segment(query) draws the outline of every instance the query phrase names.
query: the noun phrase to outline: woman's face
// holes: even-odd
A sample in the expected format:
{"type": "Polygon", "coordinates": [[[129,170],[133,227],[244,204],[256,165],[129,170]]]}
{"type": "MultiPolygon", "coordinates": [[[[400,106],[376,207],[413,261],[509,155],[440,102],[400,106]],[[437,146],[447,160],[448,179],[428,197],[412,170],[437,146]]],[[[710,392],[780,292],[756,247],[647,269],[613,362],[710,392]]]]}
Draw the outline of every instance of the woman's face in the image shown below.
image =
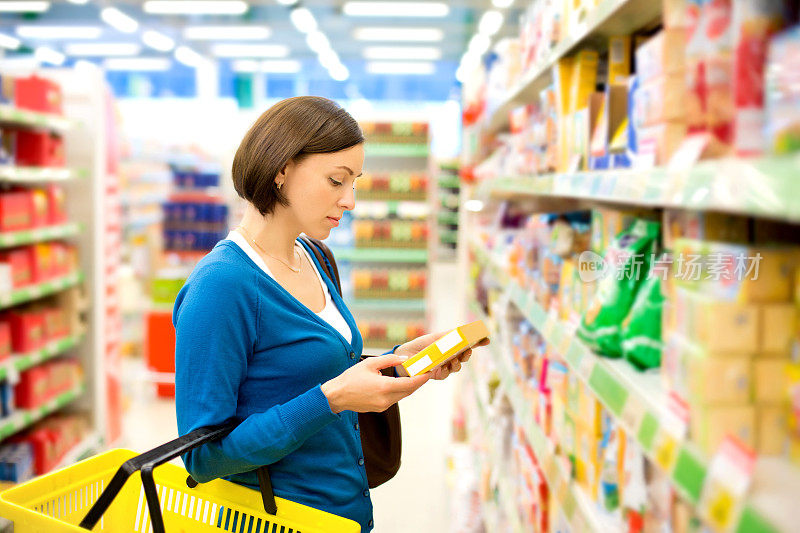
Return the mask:
{"type": "Polygon", "coordinates": [[[288,209],[302,232],[312,238],[323,239],[327,238],[332,228],[337,227],[344,211],[353,209],[355,204],[354,191],[354,180],[361,175],[364,162],[364,149],[363,143],[341,151],[323,154],[311,154],[298,163],[288,163],[285,172],[285,179],[282,191],[290,202],[288,209]]]}

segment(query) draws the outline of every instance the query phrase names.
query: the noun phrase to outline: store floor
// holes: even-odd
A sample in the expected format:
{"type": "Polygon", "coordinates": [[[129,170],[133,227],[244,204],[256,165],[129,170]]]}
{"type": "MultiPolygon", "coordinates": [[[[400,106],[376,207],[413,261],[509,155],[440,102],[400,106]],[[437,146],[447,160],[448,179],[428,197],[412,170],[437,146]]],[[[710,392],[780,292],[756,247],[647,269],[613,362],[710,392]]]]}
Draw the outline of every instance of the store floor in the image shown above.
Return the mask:
{"type": "MultiPolygon", "coordinates": [[[[453,381],[447,380],[443,382],[430,382],[411,397],[401,401],[401,414],[403,425],[403,453],[401,470],[394,479],[372,491],[376,528],[376,533],[389,533],[413,531],[422,533],[448,531],[450,521],[449,492],[446,482],[447,459],[450,443],[453,381]],[[425,509],[418,513],[406,511],[413,508],[425,509]]],[[[141,369],[134,366],[124,373],[132,378],[126,385],[132,402],[123,421],[124,435],[122,445],[141,452],[176,437],[176,420],[173,400],[157,399],[148,384],[142,379],[141,369]]],[[[451,328],[463,319],[458,300],[453,298],[453,280],[457,278],[455,264],[432,264],[429,287],[432,305],[432,332],[451,328]]]]}

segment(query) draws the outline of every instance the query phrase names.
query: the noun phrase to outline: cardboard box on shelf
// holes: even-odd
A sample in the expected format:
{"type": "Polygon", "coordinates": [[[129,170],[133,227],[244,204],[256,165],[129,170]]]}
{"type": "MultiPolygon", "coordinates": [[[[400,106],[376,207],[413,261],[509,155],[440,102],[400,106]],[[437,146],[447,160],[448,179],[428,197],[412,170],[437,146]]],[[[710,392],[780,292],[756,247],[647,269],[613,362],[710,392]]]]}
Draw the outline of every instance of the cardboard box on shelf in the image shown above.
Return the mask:
{"type": "Polygon", "coordinates": [[[735,405],[699,407],[693,406],[691,413],[690,428],[691,437],[706,454],[712,455],[728,435],[734,436],[747,446],[754,449],[756,440],[755,406],[744,405],[735,405]]]}
{"type": "Polygon", "coordinates": [[[738,216],[719,213],[696,211],[665,209],[663,215],[662,222],[664,247],[669,250],[673,249],[675,241],[682,238],[701,240],[723,241],[737,243],[746,243],[749,236],[749,223],[747,218],[738,216]]]}
{"type": "Polygon", "coordinates": [[[627,84],[627,80],[631,73],[631,36],[626,35],[624,36],[615,36],[609,37],[608,68],[608,86],[622,85],[623,86],[627,84]]]}
{"type": "Polygon", "coordinates": [[[685,59],[685,51],[687,35],[683,28],[664,29],[636,48],[636,71],[642,83],[650,81],[663,76],[684,76],[686,64],[685,59]]]}
{"type": "Polygon", "coordinates": [[[789,356],[798,334],[798,316],[796,306],[792,303],[784,304],[765,304],[760,307],[759,334],[759,356],[785,357],[789,356]]]}
{"type": "Polygon", "coordinates": [[[756,413],[757,434],[756,443],[756,451],[762,455],[781,455],[786,452],[789,441],[787,418],[788,413],[787,406],[783,405],[765,405],[756,407],[756,413]]]}
{"type": "Polygon", "coordinates": [[[689,395],[688,399],[691,405],[706,405],[720,403],[747,403],[751,396],[751,374],[753,361],[749,357],[739,356],[709,356],[705,354],[694,354],[685,351],[689,395]]]}
{"type": "Polygon", "coordinates": [[[787,360],[783,358],[775,359],[758,359],[754,361],[754,401],[760,404],[774,404],[779,403],[785,400],[788,387],[787,360]]]}
{"type": "Polygon", "coordinates": [[[673,304],[666,310],[671,313],[670,321],[675,325],[675,331],[707,352],[712,353],[724,353],[746,355],[754,355],[758,349],[758,338],[759,310],[758,306],[728,302],[721,302],[712,297],[690,291],[677,287],[674,292],[673,304]]]}
{"type": "Polygon", "coordinates": [[[685,80],[682,74],[672,74],[659,76],[641,84],[635,96],[635,111],[634,115],[636,127],[641,128],[669,122],[677,122],[682,123],[685,119],[685,109],[684,104],[686,96],[685,80]]]}

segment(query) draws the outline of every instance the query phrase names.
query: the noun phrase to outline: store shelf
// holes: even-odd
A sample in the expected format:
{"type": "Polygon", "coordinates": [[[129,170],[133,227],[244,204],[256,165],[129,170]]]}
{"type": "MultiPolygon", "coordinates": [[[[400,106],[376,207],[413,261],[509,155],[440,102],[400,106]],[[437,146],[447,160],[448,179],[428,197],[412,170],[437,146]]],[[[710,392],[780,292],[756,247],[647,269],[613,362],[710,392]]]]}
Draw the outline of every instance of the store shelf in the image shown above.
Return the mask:
{"type": "Polygon", "coordinates": [[[142,229],[152,225],[158,224],[163,222],[163,213],[160,212],[154,213],[144,216],[140,216],[134,219],[130,218],[124,221],[123,225],[125,229],[142,229]]]}
{"type": "Polygon", "coordinates": [[[53,469],[53,471],[72,465],[95,454],[102,445],[103,441],[102,437],[93,431],[89,434],[71,449],[67,452],[53,469]]]}
{"type": "Polygon", "coordinates": [[[75,177],[79,174],[68,168],[32,167],[21,167],[10,165],[0,165],[0,182],[25,183],[36,183],[60,181],[65,181],[75,177]]]}
{"type": "MultiPolygon", "coordinates": [[[[658,374],[654,372],[640,372],[623,360],[612,360],[598,356],[575,336],[573,327],[549,313],[537,302],[535,294],[524,289],[504,272],[502,266],[493,261],[487,252],[473,244],[476,259],[488,267],[493,276],[506,286],[511,301],[525,317],[558,352],[562,354],[571,370],[575,372],[630,436],[634,437],[648,458],[665,469],[676,490],[688,501],[694,505],[698,503],[708,471],[709,460],[701,454],[691,442],[676,434],[675,425],[681,423],[667,409],[667,397],[658,374]]],[[[774,532],[791,530],[786,524],[773,524],[753,505],[753,501],[774,501],[786,498],[779,492],[767,496],[756,493],[751,494],[736,530],[740,532],[749,531],[774,532]]],[[[756,466],[756,478],[765,477],[759,471],[772,461],[759,461],[756,466]]],[[[794,478],[797,469],[786,463],[783,473],[791,472],[790,477],[794,478]]]]}
{"type": "Polygon", "coordinates": [[[377,143],[373,144],[367,143],[365,150],[367,157],[406,157],[427,158],[429,154],[429,148],[428,144],[415,144],[377,143]]]}
{"type": "Polygon", "coordinates": [[[36,128],[43,128],[59,132],[72,128],[73,121],[58,115],[36,112],[17,108],[3,103],[0,107],[0,124],[36,128]]]}
{"type": "Polygon", "coordinates": [[[6,419],[0,420],[0,441],[32,425],[46,416],[55,412],[62,408],[83,394],[86,388],[85,383],[61,394],[41,407],[34,409],[24,409],[18,410],[6,419]]]}
{"type": "MultiPolygon", "coordinates": [[[[557,496],[557,501],[575,531],[601,531],[605,530],[601,519],[582,493],[583,489],[572,480],[564,460],[559,461],[555,451],[555,446],[547,437],[539,425],[535,422],[531,408],[508,366],[508,360],[501,354],[503,342],[496,330],[491,334],[492,342],[488,347],[498,372],[502,389],[511,404],[517,419],[522,426],[544,474],[551,493],[557,496]]],[[[470,305],[470,310],[487,324],[493,323],[485,314],[477,303],[473,301],[470,305]]],[[[475,372],[470,369],[470,374],[475,372]]]]}
{"type": "Polygon", "coordinates": [[[743,215],[760,216],[791,221],[800,221],[800,183],[796,178],[800,170],[800,156],[751,159],[725,159],[703,162],[686,171],[669,171],[665,169],[643,170],[619,170],[538,176],[505,177],[486,181],[477,190],[478,196],[519,197],[549,197],[606,202],[615,204],[717,211],[743,215]]]}
{"type": "Polygon", "coordinates": [[[458,230],[440,230],[440,241],[444,243],[453,244],[457,244],[458,240],[458,230]]]}
{"type": "Polygon", "coordinates": [[[41,228],[31,230],[4,232],[0,232],[0,248],[4,248],[30,244],[45,241],[70,237],[78,235],[80,231],[80,225],[76,223],[70,223],[61,225],[41,228]]]}
{"type": "Polygon", "coordinates": [[[426,301],[423,299],[398,299],[394,300],[384,299],[377,299],[373,300],[367,299],[355,299],[348,302],[349,308],[353,311],[369,312],[374,311],[399,312],[409,312],[422,313],[426,311],[426,301]]]}
{"type": "Polygon", "coordinates": [[[437,181],[439,188],[445,188],[456,189],[460,188],[460,180],[458,176],[447,176],[445,177],[440,177],[437,181]]]}
{"type": "Polygon", "coordinates": [[[333,250],[337,261],[363,262],[388,263],[426,263],[428,259],[428,251],[425,249],[407,249],[399,248],[395,249],[387,248],[342,248],[333,250]]]}
{"type": "Polygon", "coordinates": [[[457,225],[459,222],[459,214],[456,212],[441,212],[437,215],[437,219],[440,224],[451,225],[457,225]]]}
{"type": "Polygon", "coordinates": [[[76,272],[69,275],[50,281],[19,289],[13,291],[9,294],[0,295],[0,309],[2,309],[23,303],[35,300],[39,298],[53,294],[82,282],[84,277],[83,272],[76,272]]]}
{"type": "Polygon", "coordinates": [[[606,48],[607,42],[600,41],[605,37],[613,35],[630,35],[635,31],[648,26],[660,19],[662,2],[643,2],[635,0],[602,0],[578,27],[573,29],[566,38],[557,44],[543,61],[532,67],[495,107],[488,118],[485,129],[488,134],[497,133],[507,128],[509,123],[509,112],[515,107],[534,101],[542,90],[551,82],[550,70],[559,60],[583,45],[590,45],[594,48],[606,48]]]}
{"type": "Polygon", "coordinates": [[[74,347],[83,339],[83,335],[74,335],[61,339],[52,341],[42,348],[31,352],[12,355],[9,359],[0,363],[0,380],[6,379],[9,376],[25,370],[64,353],[68,350],[74,347]]]}

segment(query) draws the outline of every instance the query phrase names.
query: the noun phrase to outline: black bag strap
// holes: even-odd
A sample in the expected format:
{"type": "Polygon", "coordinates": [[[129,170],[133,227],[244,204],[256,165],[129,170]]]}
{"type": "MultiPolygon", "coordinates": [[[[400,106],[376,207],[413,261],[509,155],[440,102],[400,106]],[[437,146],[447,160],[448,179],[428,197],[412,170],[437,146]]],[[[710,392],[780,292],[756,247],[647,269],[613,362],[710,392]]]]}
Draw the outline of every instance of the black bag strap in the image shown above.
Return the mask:
{"type": "Polygon", "coordinates": [[[335,259],[331,251],[325,243],[320,240],[309,237],[301,234],[300,238],[312,251],[325,272],[335,285],[340,296],[342,296],[341,286],[337,264],[335,259]]]}
{"type": "MultiPolygon", "coordinates": [[[[119,468],[97,500],[80,523],[80,527],[89,530],[93,529],[133,473],[140,470],[146,500],[154,533],[165,533],[164,525],[153,475],[153,469],[208,442],[223,438],[239,425],[239,421],[231,421],[223,425],[198,429],[128,460],[119,468]]],[[[265,510],[269,515],[276,515],[277,509],[267,467],[263,466],[256,469],[265,510]]],[[[186,484],[193,489],[198,483],[189,475],[186,484]]]]}

